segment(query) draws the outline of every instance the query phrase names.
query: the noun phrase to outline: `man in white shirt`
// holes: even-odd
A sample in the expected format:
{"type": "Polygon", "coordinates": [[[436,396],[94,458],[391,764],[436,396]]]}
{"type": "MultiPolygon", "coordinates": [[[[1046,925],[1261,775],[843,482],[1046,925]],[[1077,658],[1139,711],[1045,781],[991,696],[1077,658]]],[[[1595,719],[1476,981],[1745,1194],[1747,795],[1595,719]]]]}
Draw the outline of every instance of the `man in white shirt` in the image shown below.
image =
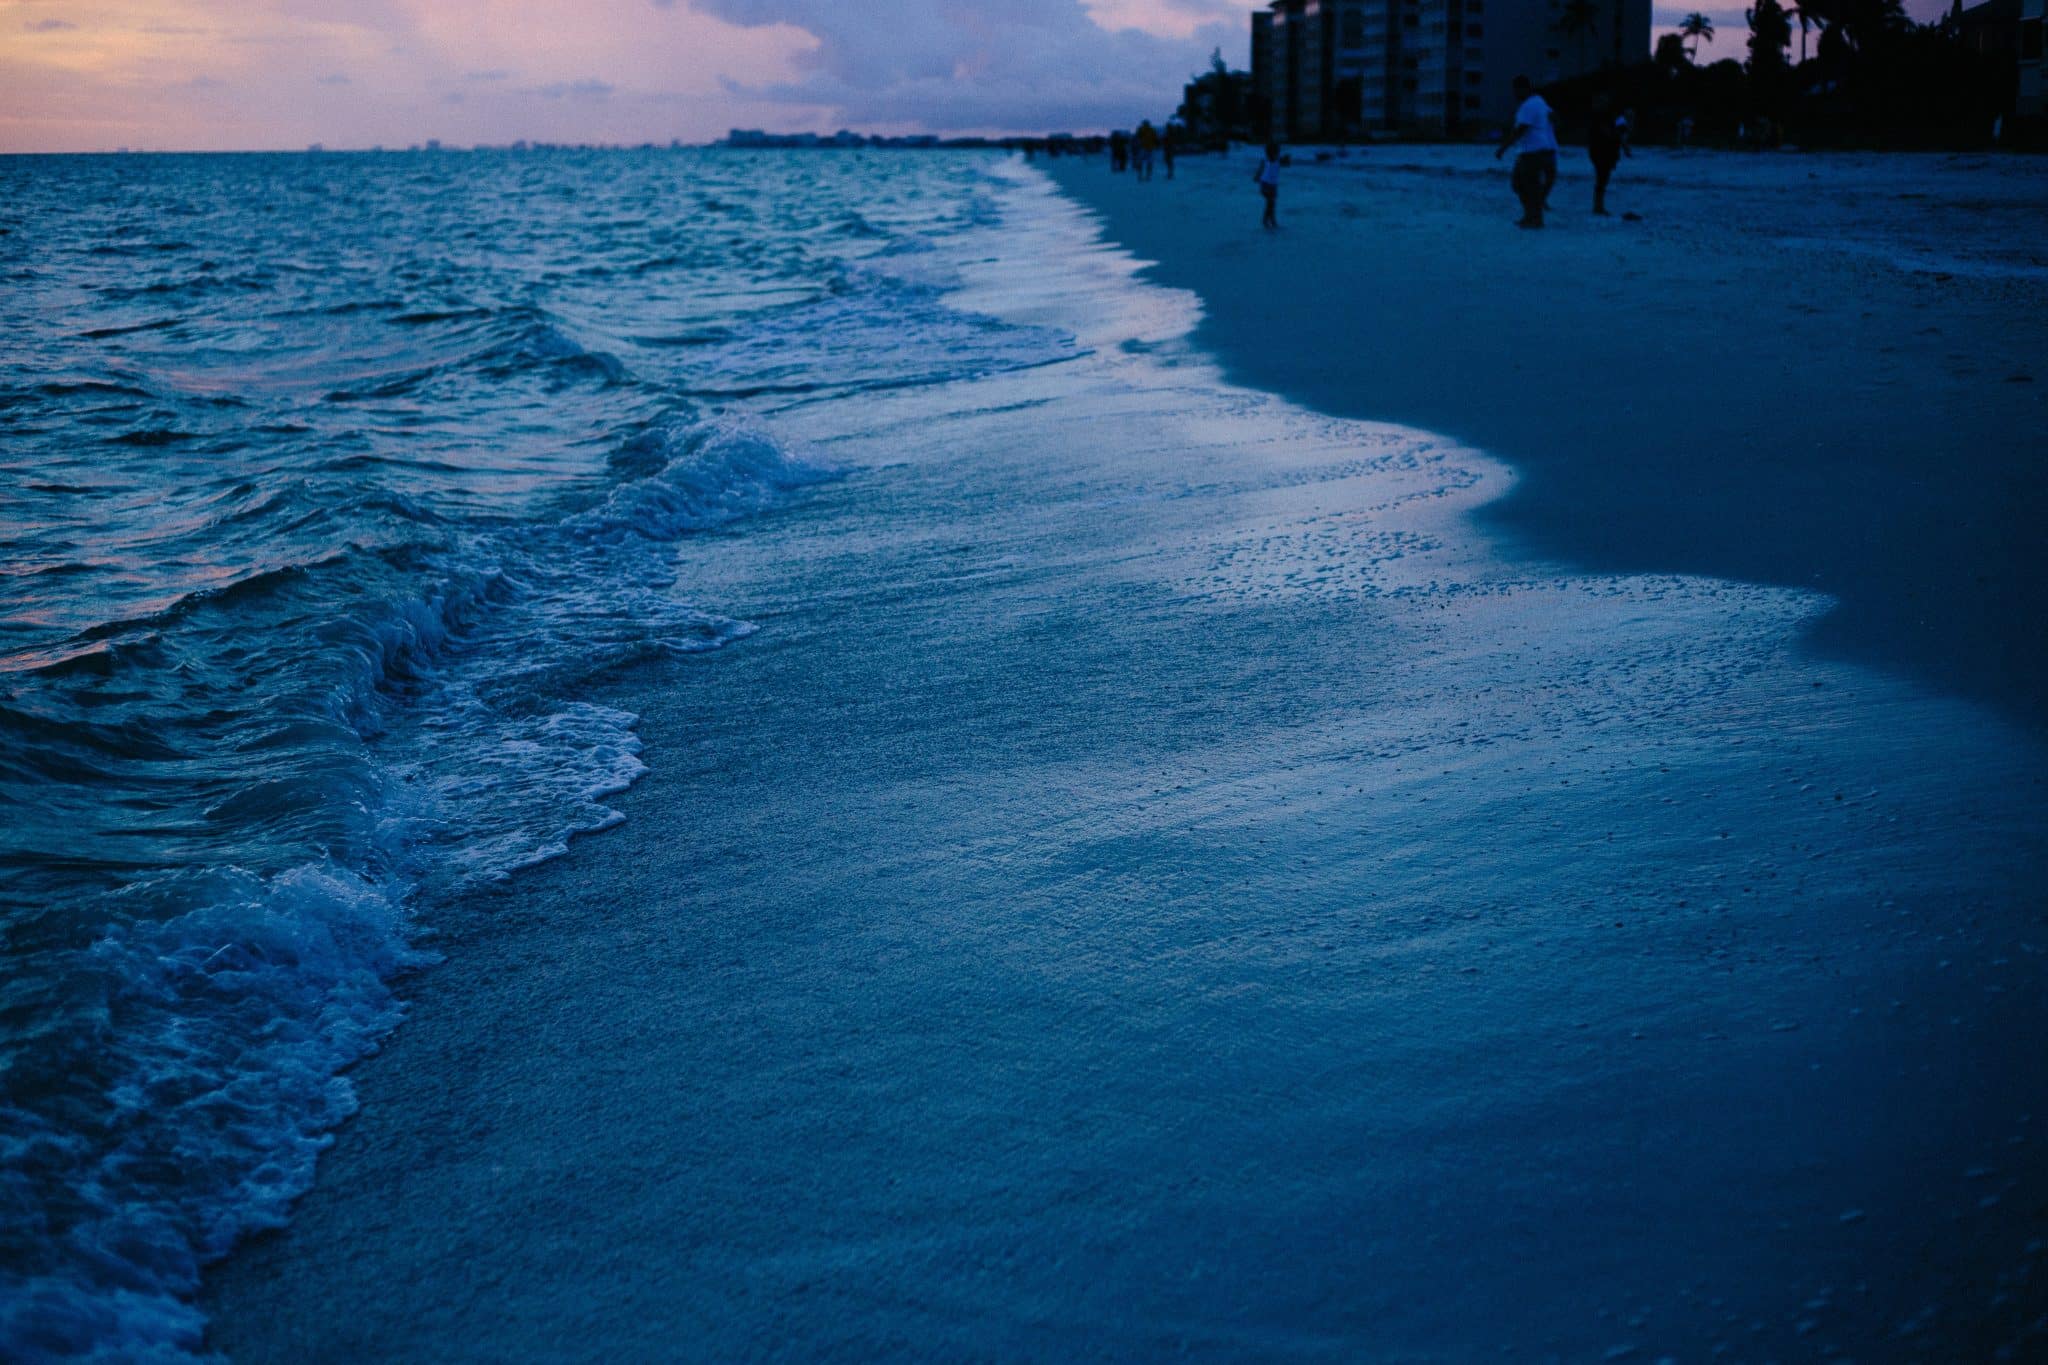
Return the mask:
{"type": "Polygon", "coordinates": [[[1278,229],[1276,210],[1280,165],[1280,148],[1276,142],[1269,142],[1266,147],[1265,156],[1253,176],[1260,189],[1265,205],[1262,226],[1270,230],[1278,229]]]}
{"type": "Polygon", "coordinates": [[[1517,76],[1512,84],[1518,105],[1513,124],[1496,151],[1497,161],[1511,146],[1518,152],[1510,181],[1523,206],[1523,216],[1516,226],[1540,229],[1549,193],[1556,180],[1558,144],[1552,126],[1550,106],[1533,90],[1528,76],[1517,76]]]}

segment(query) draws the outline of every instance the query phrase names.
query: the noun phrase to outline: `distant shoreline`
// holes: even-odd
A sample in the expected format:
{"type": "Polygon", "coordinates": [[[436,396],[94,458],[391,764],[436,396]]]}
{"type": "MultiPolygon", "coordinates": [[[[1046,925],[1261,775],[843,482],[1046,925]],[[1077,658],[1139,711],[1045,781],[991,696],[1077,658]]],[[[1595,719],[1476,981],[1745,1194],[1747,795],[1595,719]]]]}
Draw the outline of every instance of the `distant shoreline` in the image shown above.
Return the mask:
{"type": "Polygon", "coordinates": [[[1240,381],[1339,417],[1399,422],[1449,434],[1509,461],[1524,479],[1483,517],[1536,554],[1604,571],[1702,574],[1827,592],[1839,604],[1815,629],[1822,648],[1991,703],[2035,728],[2048,727],[2048,641],[2021,626],[2048,611],[2037,533],[2048,499],[2032,436],[2048,418],[2046,268],[2032,257],[2023,225],[2048,199],[2048,162],[2020,155],[1876,153],[1806,157],[1644,148],[1618,172],[1609,207],[1644,221],[1591,218],[1585,152],[1570,148],[1545,232],[1515,233],[1507,174],[1484,149],[1447,146],[1296,166],[1282,177],[1279,241],[1260,240],[1257,207],[1237,169],[1189,163],[1175,182],[1148,183],[1055,162],[1048,168],[1160,282],[1197,292],[1206,310],[1197,338],[1240,381]]]}
{"type": "MultiPolygon", "coordinates": [[[[1048,152],[1053,144],[1061,147],[1056,156],[1098,156],[1105,151],[1107,134],[1088,134],[1054,144],[1042,136],[921,140],[916,138],[874,139],[848,144],[824,138],[804,142],[798,134],[757,143],[722,140],[693,143],[521,143],[462,146],[409,145],[405,146],[200,149],[117,148],[62,151],[0,151],[0,161],[42,159],[121,157],[272,156],[404,156],[573,153],[623,153],[808,151],[825,152],[1048,152]]],[[[2029,146],[1998,146],[1962,152],[1930,148],[1896,148],[1787,145],[1755,153],[1760,156],[1871,156],[1893,158],[1973,156],[2024,159],[2041,155],[2029,146]]],[[[1282,143],[1292,155],[1321,154],[1338,158],[1385,149],[1486,148],[1490,140],[1431,137],[1391,137],[1352,141],[1282,143]]],[[[1208,145],[1185,145],[1177,154],[1189,158],[1225,155],[1257,144],[1235,140],[1222,149],[1208,145]]],[[[1704,152],[1738,150],[1737,146],[1703,139],[1682,150],[1704,152]]],[[[1564,137],[1564,145],[1577,148],[1579,142],[1564,137]]],[[[1637,145],[1668,146],[1650,139],[1637,145]]]]}

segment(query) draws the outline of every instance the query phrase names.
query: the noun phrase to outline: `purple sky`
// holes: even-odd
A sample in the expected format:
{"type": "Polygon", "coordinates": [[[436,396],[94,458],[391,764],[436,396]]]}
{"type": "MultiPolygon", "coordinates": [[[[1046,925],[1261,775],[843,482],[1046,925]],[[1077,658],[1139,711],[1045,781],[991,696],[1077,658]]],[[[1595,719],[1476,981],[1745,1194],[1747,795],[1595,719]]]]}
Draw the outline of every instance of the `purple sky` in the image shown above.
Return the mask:
{"type": "MultiPolygon", "coordinates": [[[[226,149],[401,146],[436,137],[451,145],[528,140],[627,142],[712,139],[733,126],[955,132],[1090,130],[1169,112],[1184,81],[1218,45],[1234,66],[1246,63],[1246,15],[1260,0],[0,0],[0,152],[132,148],[226,149]]],[[[1739,9],[1706,11],[1724,34],[1701,57],[1741,56],[1744,23],[1739,9]]],[[[1913,12],[1939,12],[1941,0],[1913,0],[1913,12]]],[[[1660,25],[1683,11],[1658,7],[1660,25]]]]}

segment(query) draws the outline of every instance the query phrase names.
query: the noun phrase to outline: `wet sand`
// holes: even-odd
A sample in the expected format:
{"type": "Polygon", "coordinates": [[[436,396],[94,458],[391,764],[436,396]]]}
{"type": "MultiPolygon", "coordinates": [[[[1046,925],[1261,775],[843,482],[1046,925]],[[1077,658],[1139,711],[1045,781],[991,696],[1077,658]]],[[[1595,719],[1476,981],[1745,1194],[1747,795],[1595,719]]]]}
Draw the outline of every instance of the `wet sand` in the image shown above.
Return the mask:
{"type": "Polygon", "coordinates": [[[1401,422],[1452,435],[1513,462],[1523,480],[1486,518],[1531,553],[1602,570],[1700,573],[1826,592],[1841,604],[1817,629],[1821,647],[1997,703],[2036,726],[2048,721],[2048,459],[2048,255],[2037,226],[2048,209],[2048,163],[2028,157],[1747,155],[1644,149],[1618,169],[1606,221],[1590,216],[1591,172],[1580,149],[1567,148],[1545,231],[1516,232],[1506,170],[1487,149],[1383,147],[1316,164],[1305,154],[1283,185],[1283,232],[1263,236],[1246,158],[1186,158],[1176,180],[1139,185],[1096,162],[1050,162],[1061,184],[1103,215],[1112,237],[1156,265],[1150,277],[1201,294],[1207,316],[1196,337],[1238,381],[1337,415],[1401,422]]]}

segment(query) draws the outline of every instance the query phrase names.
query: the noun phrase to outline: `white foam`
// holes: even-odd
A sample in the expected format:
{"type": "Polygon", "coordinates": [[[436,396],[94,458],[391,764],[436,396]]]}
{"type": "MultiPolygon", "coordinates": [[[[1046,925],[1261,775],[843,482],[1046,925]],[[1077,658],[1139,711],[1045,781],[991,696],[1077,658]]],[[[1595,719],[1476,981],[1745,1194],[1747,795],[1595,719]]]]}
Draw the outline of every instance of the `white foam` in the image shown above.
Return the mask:
{"type": "Polygon", "coordinates": [[[665,439],[668,456],[658,473],[617,486],[600,506],[568,520],[570,529],[599,539],[628,535],[671,541],[691,532],[708,529],[770,508],[791,491],[838,477],[838,471],[801,460],[759,430],[731,423],[708,422],[687,426],[665,439]]]}
{"type": "Polygon", "coordinates": [[[106,1074],[103,1111],[89,1128],[65,1129],[27,1108],[0,1107],[0,1208],[40,1209],[41,1196],[22,1171],[58,1168],[75,1204],[50,1223],[44,1267],[0,1277],[0,1353],[11,1359],[189,1360],[201,1347],[202,1317],[188,1304],[202,1268],[250,1230],[277,1225],[313,1178],[316,1157],[356,1102],[344,1069],[371,1052],[402,1015],[392,978],[432,959],[410,945],[417,907],[562,854],[574,836],[608,828],[624,817],[607,802],[646,772],[631,712],[564,695],[592,673],[646,654],[714,650],[752,627],[698,609],[669,593],[676,540],[774,507],[793,491],[836,476],[743,425],[690,423],[657,431],[633,454],[659,467],[615,487],[600,505],[557,522],[475,532],[410,557],[394,574],[372,555],[326,567],[357,574],[362,597],[324,627],[331,727],[277,785],[317,783],[356,845],[347,862],[313,861],[267,877],[228,867],[155,876],[126,887],[94,920],[115,925],[75,963],[73,989],[99,995],[103,1017],[90,1065],[106,1074]]]}

